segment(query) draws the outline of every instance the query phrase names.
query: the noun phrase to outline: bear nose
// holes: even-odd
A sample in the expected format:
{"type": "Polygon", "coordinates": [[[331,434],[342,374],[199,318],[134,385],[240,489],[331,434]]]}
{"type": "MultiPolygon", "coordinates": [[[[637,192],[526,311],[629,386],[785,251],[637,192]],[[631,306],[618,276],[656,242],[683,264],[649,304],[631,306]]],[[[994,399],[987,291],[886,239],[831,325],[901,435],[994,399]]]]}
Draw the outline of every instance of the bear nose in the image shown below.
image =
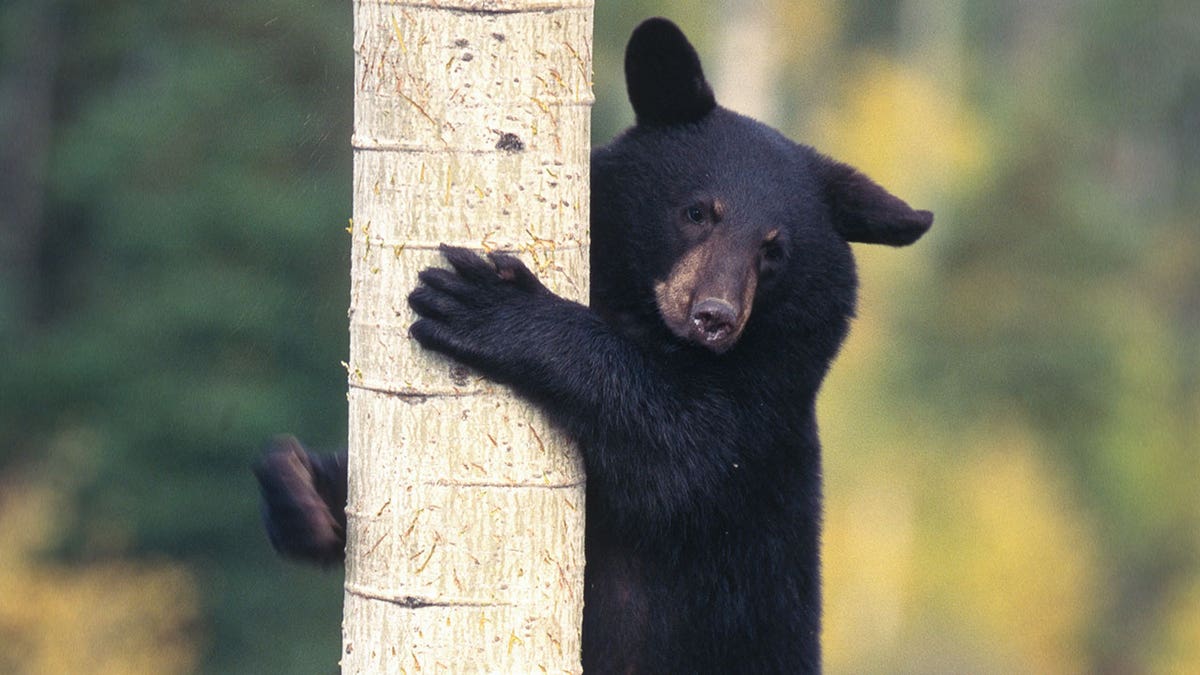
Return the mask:
{"type": "Polygon", "coordinates": [[[729,302],[714,298],[708,298],[695,305],[692,310],[691,317],[692,324],[705,341],[718,341],[729,335],[734,330],[737,314],[735,309],[729,302]]]}

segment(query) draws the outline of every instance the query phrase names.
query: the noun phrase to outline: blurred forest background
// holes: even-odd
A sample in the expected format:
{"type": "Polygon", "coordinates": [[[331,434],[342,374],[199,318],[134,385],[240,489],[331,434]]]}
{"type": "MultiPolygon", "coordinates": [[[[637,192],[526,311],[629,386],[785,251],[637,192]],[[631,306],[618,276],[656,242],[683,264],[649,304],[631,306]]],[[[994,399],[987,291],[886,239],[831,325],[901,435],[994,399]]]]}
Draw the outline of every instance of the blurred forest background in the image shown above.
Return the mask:
{"type": "MultiPolygon", "coordinates": [[[[821,398],[827,485],[825,646],[830,673],[1194,673],[1200,666],[1200,4],[1190,0],[664,0],[597,2],[595,139],[598,144],[632,121],[621,82],[621,51],[633,25],[650,15],[672,16],[695,39],[720,100],[862,168],[912,203],[938,213],[933,232],[911,250],[858,249],[863,273],[861,316],[821,398]]],[[[351,158],[351,4],[333,0],[183,3],[158,1],[7,0],[0,16],[0,673],[329,673],[337,668],[341,603],[340,573],[305,569],[276,559],[261,532],[250,465],[264,439],[286,429],[321,449],[343,445],[351,158]]]]}

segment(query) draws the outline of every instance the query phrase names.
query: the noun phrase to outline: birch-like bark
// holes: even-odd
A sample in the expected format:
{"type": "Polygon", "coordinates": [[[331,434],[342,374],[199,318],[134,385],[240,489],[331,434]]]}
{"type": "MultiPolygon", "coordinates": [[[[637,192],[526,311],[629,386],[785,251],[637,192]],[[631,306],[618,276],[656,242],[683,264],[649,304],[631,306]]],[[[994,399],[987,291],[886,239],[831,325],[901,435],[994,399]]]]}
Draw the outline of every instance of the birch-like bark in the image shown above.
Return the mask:
{"type": "Polygon", "coordinates": [[[414,317],[406,302],[420,269],[442,263],[436,247],[442,242],[474,249],[516,251],[555,293],[584,302],[587,297],[592,0],[468,0],[388,2],[361,0],[355,4],[355,97],[352,297],[350,306],[348,535],[342,665],[346,673],[457,672],[579,672],[583,576],[583,467],[576,451],[533,407],[457,364],[421,350],[407,334],[414,317]]]}

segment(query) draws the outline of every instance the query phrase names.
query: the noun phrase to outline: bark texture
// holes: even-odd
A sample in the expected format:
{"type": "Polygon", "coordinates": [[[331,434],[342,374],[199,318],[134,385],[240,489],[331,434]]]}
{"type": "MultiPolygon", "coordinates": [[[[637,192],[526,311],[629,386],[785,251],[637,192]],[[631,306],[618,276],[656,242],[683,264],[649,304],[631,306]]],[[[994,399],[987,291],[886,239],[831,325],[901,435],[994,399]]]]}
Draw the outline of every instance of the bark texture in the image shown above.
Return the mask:
{"type": "Polygon", "coordinates": [[[583,468],[576,451],[531,406],[453,362],[421,350],[407,334],[414,317],[405,300],[422,268],[441,263],[438,243],[518,253],[553,292],[584,302],[587,296],[592,7],[590,0],[465,0],[446,2],[356,2],[355,148],[350,321],[348,538],[342,668],[347,673],[455,672],[578,672],[583,591],[583,468]]]}

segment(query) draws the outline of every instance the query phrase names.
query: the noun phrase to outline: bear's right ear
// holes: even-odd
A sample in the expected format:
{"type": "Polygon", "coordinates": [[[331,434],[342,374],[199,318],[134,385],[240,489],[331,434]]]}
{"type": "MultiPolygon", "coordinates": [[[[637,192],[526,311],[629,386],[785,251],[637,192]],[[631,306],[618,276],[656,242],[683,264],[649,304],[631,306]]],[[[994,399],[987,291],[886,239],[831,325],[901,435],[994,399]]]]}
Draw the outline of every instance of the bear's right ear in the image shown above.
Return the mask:
{"type": "Polygon", "coordinates": [[[698,55],[681,30],[670,21],[662,18],[653,18],[645,21],[634,30],[626,49],[625,68],[628,94],[639,125],[673,125],[694,122],[704,117],[716,107],[715,97],[703,73],[698,55]]]}
{"type": "Polygon", "coordinates": [[[834,227],[846,241],[902,246],[915,242],[932,226],[933,212],[913,209],[901,199],[893,195],[855,168],[821,155],[818,160],[818,171],[825,197],[830,209],[834,227]]]}

